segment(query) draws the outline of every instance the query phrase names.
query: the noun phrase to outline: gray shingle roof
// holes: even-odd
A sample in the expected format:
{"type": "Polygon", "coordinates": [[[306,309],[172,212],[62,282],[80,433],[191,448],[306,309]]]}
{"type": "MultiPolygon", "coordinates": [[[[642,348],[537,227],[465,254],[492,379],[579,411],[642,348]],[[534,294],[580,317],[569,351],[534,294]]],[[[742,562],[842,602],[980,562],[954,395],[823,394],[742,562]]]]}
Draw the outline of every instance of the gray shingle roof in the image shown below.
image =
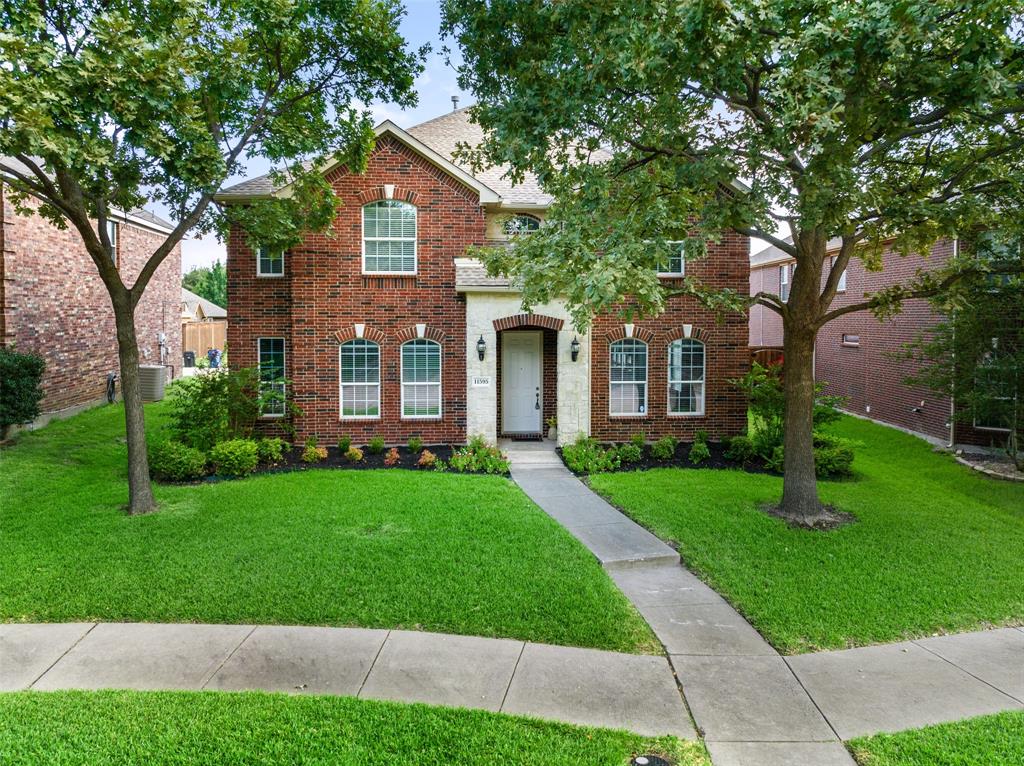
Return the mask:
{"type": "Polygon", "coordinates": [[[187,312],[193,317],[197,316],[197,307],[201,307],[203,314],[206,318],[227,318],[227,311],[223,308],[183,287],[181,289],[181,299],[187,312]]]}
{"type": "Polygon", "coordinates": [[[456,278],[456,290],[461,291],[484,288],[485,290],[508,289],[512,286],[509,279],[504,277],[491,277],[487,275],[486,269],[481,261],[475,258],[462,257],[454,259],[456,278]]]}

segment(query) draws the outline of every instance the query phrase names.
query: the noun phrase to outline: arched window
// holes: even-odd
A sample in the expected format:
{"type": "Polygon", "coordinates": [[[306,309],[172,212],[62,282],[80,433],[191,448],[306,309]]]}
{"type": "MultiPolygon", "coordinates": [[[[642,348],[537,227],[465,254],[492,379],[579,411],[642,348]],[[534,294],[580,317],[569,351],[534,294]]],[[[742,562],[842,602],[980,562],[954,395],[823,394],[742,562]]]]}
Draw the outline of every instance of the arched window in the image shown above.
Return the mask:
{"type": "Polygon", "coordinates": [[[340,405],[342,418],[375,418],[380,416],[380,349],[377,343],[361,339],[357,339],[341,344],[339,365],[340,371],[340,405]]]}
{"type": "Polygon", "coordinates": [[[678,339],[669,344],[668,391],[668,412],[674,415],[704,415],[705,355],[705,345],[701,341],[690,339],[678,339]]]}
{"type": "Polygon", "coordinates": [[[647,344],[642,341],[634,339],[625,339],[613,342],[610,346],[610,375],[609,410],[611,415],[646,415],[647,403],[647,344]]]}
{"type": "Polygon", "coordinates": [[[534,216],[526,214],[516,214],[510,216],[504,220],[502,227],[503,233],[507,236],[513,236],[524,233],[535,231],[540,228],[540,219],[534,216]]]}
{"type": "Polygon", "coordinates": [[[441,348],[438,343],[424,339],[416,339],[407,342],[401,346],[402,418],[422,418],[439,417],[441,413],[441,348]]]}
{"type": "Polygon", "coordinates": [[[363,272],[368,273],[396,274],[401,273],[416,274],[416,253],[417,211],[414,205],[396,200],[380,200],[363,206],[363,272]]]}

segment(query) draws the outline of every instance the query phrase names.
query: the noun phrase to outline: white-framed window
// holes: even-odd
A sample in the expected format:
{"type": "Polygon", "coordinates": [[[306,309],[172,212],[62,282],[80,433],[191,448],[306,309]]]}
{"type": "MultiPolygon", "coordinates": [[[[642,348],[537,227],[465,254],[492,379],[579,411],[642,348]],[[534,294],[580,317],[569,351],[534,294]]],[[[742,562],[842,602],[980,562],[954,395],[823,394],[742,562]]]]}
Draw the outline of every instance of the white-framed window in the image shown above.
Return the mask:
{"type": "Polygon", "coordinates": [[[790,293],[790,269],[789,264],[783,264],[779,266],[779,273],[780,291],[779,296],[782,301],[787,301],[790,293]]]}
{"type": "Polygon", "coordinates": [[[528,214],[514,214],[506,218],[502,224],[502,230],[505,235],[509,237],[538,230],[540,228],[541,222],[539,218],[528,214]]]}
{"type": "Polygon", "coordinates": [[[108,219],[106,222],[106,231],[109,241],[109,255],[112,261],[117,262],[117,258],[119,234],[119,224],[108,219]]]}
{"type": "Polygon", "coordinates": [[[258,364],[260,379],[261,396],[263,397],[261,415],[265,417],[280,417],[286,414],[285,398],[286,394],[285,371],[285,339],[280,337],[262,337],[257,339],[258,347],[258,364]]]}
{"type": "Polygon", "coordinates": [[[705,399],[705,344],[700,341],[691,339],[679,339],[669,343],[668,378],[668,412],[673,415],[703,415],[705,399]]]}
{"type": "Polygon", "coordinates": [[[363,273],[394,274],[415,274],[417,269],[416,259],[417,209],[413,204],[397,200],[380,200],[363,206],[363,273]]]}
{"type": "Polygon", "coordinates": [[[648,350],[647,344],[642,341],[629,338],[610,343],[610,370],[609,413],[614,416],[630,416],[645,415],[647,410],[647,372],[648,350]]]}
{"type": "Polygon", "coordinates": [[[270,277],[284,276],[284,251],[270,248],[266,246],[259,246],[256,251],[257,271],[257,276],[270,277]]]}
{"type": "Polygon", "coordinates": [[[341,344],[339,351],[340,383],[340,414],[343,419],[361,419],[378,418],[380,414],[380,348],[377,343],[361,339],[355,339],[341,344]]]}
{"type": "Polygon", "coordinates": [[[436,418],[442,415],[441,380],[441,348],[438,343],[425,339],[414,339],[403,344],[401,348],[401,400],[403,418],[436,418]]]}
{"type": "Polygon", "coordinates": [[[660,265],[658,271],[659,276],[666,276],[679,277],[685,274],[684,242],[680,241],[672,241],[667,243],[672,250],[666,262],[660,265]]]}
{"type": "Polygon", "coordinates": [[[845,347],[854,348],[858,348],[860,345],[860,338],[859,334],[853,334],[843,333],[841,339],[841,345],[845,347]]]}
{"type": "MultiPolygon", "coordinates": [[[[846,292],[847,276],[847,271],[845,268],[838,279],[836,289],[837,293],[842,293],[846,292]]],[[[830,262],[830,270],[834,268],[837,258],[833,256],[830,262]]]]}
{"type": "MultiPolygon", "coordinates": [[[[1017,393],[1014,389],[1014,375],[1012,370],[1008,370],[998,355],[994,351],[987,354],[975,370],[975,387],[980,393],[983,389],[987,395],[976,405],[973,423],[975,428],[983,430],[1008,432],[1013,421],[1012,416],[1017,403],[1017,393]]],[[[998,339],[992,338],[993,350],[997,347],[998,339]]]]}

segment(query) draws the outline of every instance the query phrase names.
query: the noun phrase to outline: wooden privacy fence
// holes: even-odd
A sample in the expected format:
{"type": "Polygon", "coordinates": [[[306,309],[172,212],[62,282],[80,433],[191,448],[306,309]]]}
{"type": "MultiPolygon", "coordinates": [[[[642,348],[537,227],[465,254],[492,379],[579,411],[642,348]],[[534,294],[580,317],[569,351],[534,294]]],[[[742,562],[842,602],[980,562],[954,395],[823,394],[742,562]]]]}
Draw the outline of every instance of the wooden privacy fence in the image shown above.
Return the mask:
{"type": "Polygon", "coordinates": [[[779,346],[750,346],[752,361],[766,367],[783,364],[784,356],[783,351],[783,347],[779,346]]]}
{"type": "Polygon", "coordinates": [[[206,357],[207,352],[211,347],[223,351],[226,343],[227,321],[218,319],[194,322],[183,322],[182,327],[182,348],[183,352],[191,351],[195,353],[197,361],[206,357]]]}

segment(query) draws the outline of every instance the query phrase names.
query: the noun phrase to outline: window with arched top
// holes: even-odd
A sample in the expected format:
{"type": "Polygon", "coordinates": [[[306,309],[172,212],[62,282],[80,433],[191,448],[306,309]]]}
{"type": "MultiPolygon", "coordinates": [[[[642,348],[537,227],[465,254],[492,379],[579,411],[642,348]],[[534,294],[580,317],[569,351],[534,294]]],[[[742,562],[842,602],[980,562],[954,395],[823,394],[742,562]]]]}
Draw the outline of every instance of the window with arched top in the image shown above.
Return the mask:
{"type": "Polygon", "coordinates": [[[534,216],[527,214],[515,214],[507,217],[502,224],[502,231],[507,236],[513,236],[538,230],[541,224],[540,219],[534,216]]]}
{"type": "Polygon", "coordinates": [[[642,341],[630,338],[617,341],[610,344],[610,372],[609,411],[611,415],[645,415],[647,408],[647,375],[648,353],[647,344],[642,341]]]}
{"type": "Polygon", "coordinates": [[[397,200],[380,200],[363,206],[363,271],[367,273],[388,274],[415,274],[417,269],[416,257],[417,209],[413,204],[397,200]]]}
{"type": "Polygon", "coordinates": [[[402,418],[432,418],[441,416],[441,346],[436,342],[425,339],[414,339],[403,344],[401,348],[402,418]]]}
{"type": "Polygon", "coordinates": [[[700,341],[692,339],[678,339],[669,344],[668,387],[668,413],[674,415],[703,415],[705,398],[705,344],[700,341]]]}
{"type": "Polygon", "coordinates": [[[355,339],[342,344],[339,351],[340,389],[340,412],[342,419],[375,418],[380,417],[380,348],[378,344],[364,339],[355,339]]]}

